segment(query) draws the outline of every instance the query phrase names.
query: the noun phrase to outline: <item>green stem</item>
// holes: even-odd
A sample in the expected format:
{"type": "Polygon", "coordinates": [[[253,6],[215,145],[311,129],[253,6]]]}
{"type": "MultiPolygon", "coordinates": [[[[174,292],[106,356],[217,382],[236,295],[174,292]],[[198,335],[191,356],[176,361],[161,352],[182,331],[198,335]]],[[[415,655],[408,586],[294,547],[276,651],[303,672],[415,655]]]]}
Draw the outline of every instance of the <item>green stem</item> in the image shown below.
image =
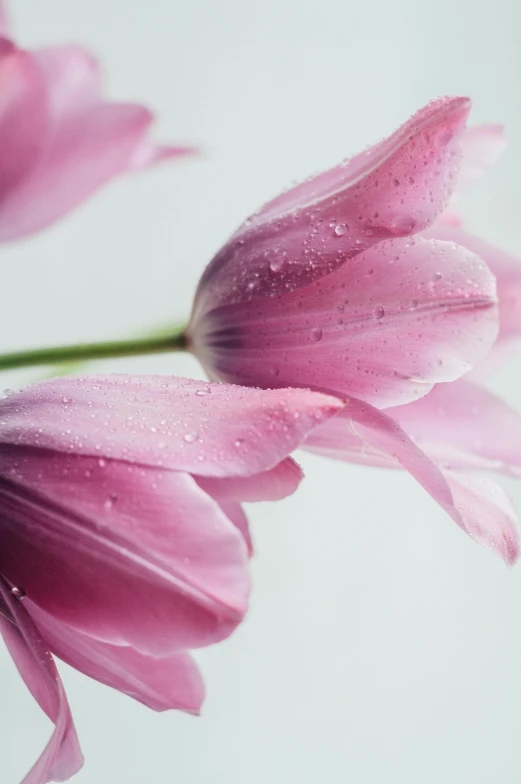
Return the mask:
{"type": "Polygon", "coordinates": [[[91,360],[182,351],[187,350],[187,341],[184,328],[165,336],[165,334],[125,340],[55,347],[14,352],[0,355],[0,370],[73,362],[81,362],[91,360]]]}

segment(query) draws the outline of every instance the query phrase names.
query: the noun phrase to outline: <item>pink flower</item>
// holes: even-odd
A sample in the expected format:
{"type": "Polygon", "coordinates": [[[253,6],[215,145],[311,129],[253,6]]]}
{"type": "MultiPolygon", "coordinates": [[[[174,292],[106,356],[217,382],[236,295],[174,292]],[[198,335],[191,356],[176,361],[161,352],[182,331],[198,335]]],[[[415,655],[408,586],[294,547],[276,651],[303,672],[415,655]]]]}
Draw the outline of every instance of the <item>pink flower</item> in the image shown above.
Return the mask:
{"type": "Polygon", "coordinates": [[[486,358],[498,332],[496,282],[483,258],[497,275],[500,298],[500,342],[520,332],[517,305],[521,279],[513,261],[463,234],[451,212],[432,228],[454,192],[463,152],[461,179],[464,185],[476,178],[497,155],[503,143],[497,127],[464,130],[471,102],[464,98],[442,98],[430,103],[387,139],[358,156],[283,193],[246,221],[210,263],[199,284],[189,329],[192,346],[211,378],[262,386],[305,386],[346,396],[349,404],[332,420],[314,431],[305,441],[309,450],[348,461],[407,468],[465,531],[512,563],[518,555],[515,511],[500,487],[467,471],[481,468],[512,472],[521,467],[520,427],[513,413],[484,390],[456,380],[486,358]]]}
{"type": "Polygon", "coordinates": [[[300,469],[288,456],[312,429],[341,407],[339,400],[304,390],[264,391],[164,377],[113,376],[59,379],[42,383],[0,401],[0,630],[28,688],[56,726],[51,741],[23,784],[37,784],[69,778],[83,763],[67,700],[51,653],[90,676],[136,698],[155,710],[177,709],[198,713],[203,697],[203,684],[188,651],[229,637],[246,613],[249,590],[248,563],[249,534],[240,502],[281,498],[293,492],[301,480],[300,469]]]}
{"type": "Polygon", "coordinates": [[[99,68],[92,56],[81,47],[73,46],[47,48],[31,52],[18,48],[10,39],[3,10],[0,5],[0,200],[0,241],[9,241],[31,234],[46,227],[74,208],[105,183],[119,174],[153,164],[157,161],[191,152],[186,148],[153,145],[147,137],[153,116],[147,108],[138,104],[108,102],[102,98],[99,68]]]}

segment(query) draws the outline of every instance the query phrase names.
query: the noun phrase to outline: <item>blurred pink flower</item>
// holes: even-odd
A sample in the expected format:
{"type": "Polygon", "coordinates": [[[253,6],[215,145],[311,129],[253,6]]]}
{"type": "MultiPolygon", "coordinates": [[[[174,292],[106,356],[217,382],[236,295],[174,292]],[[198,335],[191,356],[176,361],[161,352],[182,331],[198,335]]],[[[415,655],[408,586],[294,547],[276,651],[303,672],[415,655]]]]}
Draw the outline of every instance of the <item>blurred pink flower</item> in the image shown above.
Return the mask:
{"type": "Polygon", "coordinates": [[[45,228],[78,205],[106,182],[120,174],[147,166],[160,160],[192,152],[188,148],[153,145],[147,138],[153,115],[147,108],[138,104],[110,102],[102,99],[99,66],[88,52],[77,46],[53,47],[30,52],[17,47],[10,38],[3,9],[0,5],[0,241],[14,240],[45,228]]]}
{"type": "Polygon", "coordinates": [[[50,742],[23,784],[39,784],[72,776],[83,762],[65,693],[51,655],[56,655],[80,671],[131,696],[158,711],[173,708],[198,713],[203,697],[203,683],[188,651],[227,638],[244,617],[249,595],[248,556],[250,541],[241,501],[274,500],[294,492],[301,479],[301,470],[287,455],[301,444],[308,432],[342,407],[337,399],[304,390],[259,390],[164,377],[111,376],[59,379],[41,383],[0,401],[0,631],[29,690],[56,726],[50,742]]]}
{"type": "Polygon", "coordinates": [[[332,420],[313,432],[306,440],[307,449],[343,460],[406,468],[468,534],[512,563],[519,554],[515,511],[500,486],[465,471],[478,468],[515,472],[521,468],[521,427],[515,415],[483,389],[456,380],[486,358],[498,334],[496,282],[485,261],[497,275],[500,300],[500,343],[521,332],[518,306],[521,280],[515,261],[461,232],[456,214],[444,212],[457,184],[468,185],[497,157],[505,142],[496,126],[464,130],[471,102],[464,98],[442,98],[429,103],[390,137],[361,154],[286,191],[248,219],[210,263],[202,277],[195,300],[189,332],[193,349],[211,378],[264,387],[303,386],[347,396],[349,404],[332,420]]]}

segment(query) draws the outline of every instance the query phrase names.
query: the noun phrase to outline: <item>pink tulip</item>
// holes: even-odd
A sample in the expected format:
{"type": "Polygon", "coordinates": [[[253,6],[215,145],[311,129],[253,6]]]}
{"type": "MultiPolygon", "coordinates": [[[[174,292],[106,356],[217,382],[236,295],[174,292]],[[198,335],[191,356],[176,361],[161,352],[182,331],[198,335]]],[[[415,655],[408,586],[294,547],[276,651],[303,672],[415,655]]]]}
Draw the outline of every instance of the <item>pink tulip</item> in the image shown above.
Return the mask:
{"type": "Polygon", "coordinates": [[[498,127],[464,130],[471,102],[464,98],[442,98],[430,103],[387,139],[358,156],[283,193],[247,220],[209,264],[198,287],[189,330],[192,348],[211,378],[258,386],[304,386],[347,396],[348,404],[335,418],[308,435],[306,448],[342,460],[406,468],[465,531],[512,563],[518,555],[516,515],[509,500],[499,486],[468,473],[467,469],[484,468],[516,472],[521,465],[520,424],[504,433],[498,423],[517,421],[513,414],[486,392],[455,381],[487,357],[499,331],[495,280],[483,259],[498,273],[500,341],[521,333],[517,306],[521,275],[511,259],[462,234],[456,215],[444,211],[459,180],[468,185],[494,160],[504,144],[498,127]]]}
{"type": "Polygon", "coordinates": [[[191,152],[187,148],[153,145],[147,138],[153,116],[147,108],[138,104],[110,102],[102,99],[99,66],[88,52],[77,46],[53,47],[30,52],[19,48],[10,39],[3,10],[0,5],[0,241],[14,240],[45,228],[73,209],[104,184],[119,174],[147,166],[160,160],[191,152]]]}
{"type": "Polygon", "coordinates": [[[311,430],[343,406],[337,399],[304,390],[259,390],[164,377],[113,376],[58,379],[42,383],[0,401],[0,630],[28,688],[56,726],[51,741],[23,784],[37,784],[69,778],[83,763],[67,700],[51,653],[86,674],[129,695],[156,710],[176,709],[198,713],[203,697],[203,684],[188,651],[227,638],[245,616],[249,591],[248,563],[249,533],[240,502],[283,498],[295,490],[301,479],[301,470],[288,456],[311,430]]]}

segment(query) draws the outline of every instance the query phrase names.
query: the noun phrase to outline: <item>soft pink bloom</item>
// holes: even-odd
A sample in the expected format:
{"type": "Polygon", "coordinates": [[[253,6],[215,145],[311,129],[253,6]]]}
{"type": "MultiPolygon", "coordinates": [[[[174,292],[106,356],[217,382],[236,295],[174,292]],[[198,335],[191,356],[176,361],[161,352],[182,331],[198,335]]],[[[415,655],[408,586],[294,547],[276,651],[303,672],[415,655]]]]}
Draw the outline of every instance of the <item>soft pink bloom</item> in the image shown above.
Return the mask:
{"type": "Polygon", "coordinates": [[[283,193],[246,221],[208,266],[199,285],[189,330],[193,349],[212,378],[266,387],[301,385],[348,397],[348,405],[332,420],[310,434],[305,445],[313,451],[349,461],[406,468],[469,535],[498,552],[510,564],[518,555],[515,511],[500,487],[467,471],[476,468],[515,472],[521,464],[519,425],[504,432],[499,427],[517,417],[486,391],[455,380],[485,360],[498,334],[498,311],[495,272],[500,300],[500,344],[520,335],[519,302],[521,279],[516,261],[462,232],[457,216],[445,209],[460,179],[465,186],[481,175],[503,149],[504,139],[497,125],[465,130],[470,103],[466,98],[442,98],[430,103],[387,139],[354,158],[283,193]]]}
{"type": "Polygon", "coordinates": [[[188,148],[154,145],[147,139],[153,116],[147,108],[138,104],[113,102],[102,99],[99,65],[88,52],[77,46],[51,47],[30,52],[19,48],[10,39],[2,6],[0,6],[0,241],[13,240],[43,229],[74,208],[105,183],[120,174],[150,165],[157,161],[191,152],[188,148]]]}
{"type": "Polygon", "coordinates": [[[109,376],[50,380],[0,401],[0,630],[27,686],[56,727],[50,742],[23,784],[38,784],[68,778],[81,767],[82,759],[66,697],[51,653],[92,677],[134,697],[157,711],[173,708],[198,713],[204,695],[201,677],[188,651],[226,638],[245,616],[249,594],[248,557],[251,546],[241,502],[277,499],[294,492],[301,479],[301,470],[287,455],[302,443],[308,432],[343,406],[337,399],[304,390],[259,390],[164,377],[109,376]]]}

